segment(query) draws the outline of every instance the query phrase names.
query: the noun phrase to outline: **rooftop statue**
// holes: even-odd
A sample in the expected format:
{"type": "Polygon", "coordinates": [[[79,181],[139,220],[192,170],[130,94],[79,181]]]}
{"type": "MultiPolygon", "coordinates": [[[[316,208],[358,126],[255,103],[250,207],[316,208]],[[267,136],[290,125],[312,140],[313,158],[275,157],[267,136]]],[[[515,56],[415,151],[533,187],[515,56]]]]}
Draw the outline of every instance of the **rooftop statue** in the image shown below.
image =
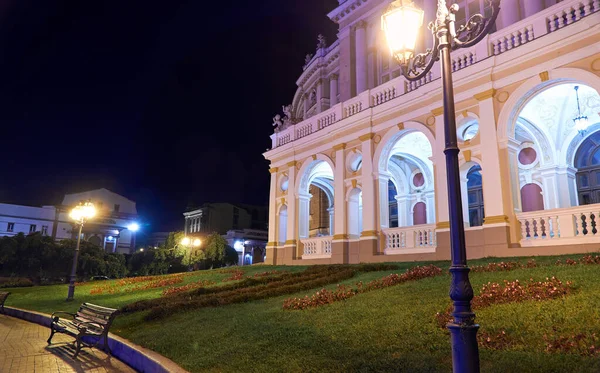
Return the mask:
{"type": "Polygon", "coordinates": [[[308,65],[308,64],[311,60],[313,56],[313,55],[309,53],[310,54],[306,54],[305,59],[305,66],[308,65]]]}
{"type": "Polygon", "coordinates": [[[275,128],[275,132],[279,132],[285,130],[291,125],[295,124],[292,112],[293,108],[291,104],[289,105],[283,105],[282,108],[284,115],[283,117],[277,113],[273,119],[273,125],[275,128]]]}
{"type": "Polygon", "coordinates": [[[318,40],[317,49],[326,48],[327,46],[326,42],[326,38],[321,34],[320,33],[317,37],[318,40]]]}

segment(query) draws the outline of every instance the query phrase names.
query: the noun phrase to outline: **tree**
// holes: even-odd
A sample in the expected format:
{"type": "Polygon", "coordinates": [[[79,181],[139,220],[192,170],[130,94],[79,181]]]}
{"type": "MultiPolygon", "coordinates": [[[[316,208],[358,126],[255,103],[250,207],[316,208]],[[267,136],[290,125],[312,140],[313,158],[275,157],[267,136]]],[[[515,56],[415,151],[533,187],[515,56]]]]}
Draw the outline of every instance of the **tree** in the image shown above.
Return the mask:
{"type": "Polygon", "coordinates": [[[225,254],[223,262],[224,262],[224,265],[237,265],[239,261],[239,256],[237,251],[232,247],[228,245],[226,245],[225,250],[225,254]]]}
{"type": "Polygon", "coordinates": [[[215,266],[222,266],[225,255],[225,250],[227,245],[227,241],[223,237],[217,233],[214,233],[207,237],[206,243],[204,248],[205,256],[205,262],[207,267],[211,268],[215,266]]]}

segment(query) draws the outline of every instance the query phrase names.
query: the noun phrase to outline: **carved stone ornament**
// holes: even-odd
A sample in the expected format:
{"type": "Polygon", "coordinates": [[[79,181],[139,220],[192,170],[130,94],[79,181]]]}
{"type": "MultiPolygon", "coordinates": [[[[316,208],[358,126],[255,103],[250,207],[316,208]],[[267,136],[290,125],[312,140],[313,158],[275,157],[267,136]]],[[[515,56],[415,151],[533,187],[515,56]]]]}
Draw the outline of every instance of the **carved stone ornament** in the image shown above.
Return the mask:
{"type": "Polygon", "coordinates": [[[326,48],[327,46],[326,42],[326,38],[321,34],[320,33],[317,37],[318,42],[317,45],[317,49],[326,48]]]}
{"type": "Polygon", "coordinates": [[[280,114],[276,114],[273,118],[273,125],[275,128],[275,132],[279,132],[285,130],[291,125],[295,124],[296,120],[295,122],[293,115],[293,107],[290,103],[290,105],[283,105],[282,108],[284,114],[283,118],[280,114]]]}
{"type": "Polygon", "coordinates": [[[311,60],[313,56],[313,55],[309,53],[310,54],[306,54],[305,59],[305,66],[308,65],[308,64],[311,60]]]}

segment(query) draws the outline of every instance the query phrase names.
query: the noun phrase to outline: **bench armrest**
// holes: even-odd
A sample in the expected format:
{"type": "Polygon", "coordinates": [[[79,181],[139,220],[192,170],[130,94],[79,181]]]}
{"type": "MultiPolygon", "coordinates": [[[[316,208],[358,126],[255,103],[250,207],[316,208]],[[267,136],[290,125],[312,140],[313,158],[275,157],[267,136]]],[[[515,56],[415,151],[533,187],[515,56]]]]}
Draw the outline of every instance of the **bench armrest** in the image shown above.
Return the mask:
{"type": "Polygon", "coordinates": [[[76,315],[73,313],[71,313],[63,311],[57,311],[52,313],[51,318],[54,321],[58,321],[58,320],[60,317],[56,315],[67,315],[71,317],[71,319],[74,319],[76,315]]]}

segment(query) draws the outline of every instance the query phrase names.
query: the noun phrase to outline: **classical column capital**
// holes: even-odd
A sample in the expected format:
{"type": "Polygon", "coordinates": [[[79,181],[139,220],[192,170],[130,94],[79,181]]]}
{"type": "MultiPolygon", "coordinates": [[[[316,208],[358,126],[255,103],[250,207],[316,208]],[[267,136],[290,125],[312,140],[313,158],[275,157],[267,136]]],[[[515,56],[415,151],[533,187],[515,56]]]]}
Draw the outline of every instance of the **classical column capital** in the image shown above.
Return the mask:
{"type": "Polygon", "coordinates": [[[489,89],[480,93],[476,94],[473,96],[476,100],[481,101],[483,101],[489,98],[495,97],[494,96],[496,92],[497,91],[493,88],[492,88],[490,89],[489,89]]]}
{"type": "Polygon", "coordinates": [[[432,110],[431,109],[431,113],[435,116],[439,116],[443,114],[444,110],[443,106],[441,107],[436,108],[432,110]]]}
{"type": "Polygon", "coordinates": [[[346,148],[346,143],[342,143],[340,144],[334,145],[333,148],[334,151],[342,150],[346,148]]]}
{"type": "Polygon", "coordinates": [[[337,73],[332,73],[334,74],[330,74],[329,77],[330,80],[338,80],[339,76],[337,73]]]}
{"type": "Polygon", "coordinates": [[[368,22],[364,20],[359,20],[359,21],[355,23],[354,28],[355,30],[364,29],[368,26],[368,22]]]}
{"type": "Polygon", "coordinates": [[[272,167],[274,168],[270,168],[269,171],[271,174],[279,172],[278,171],[278,167],[272,167]]]}
{"type": "Polygon", "coordinates": [[[297,165],[297,161],[292,161],[286,164],[288,165],[286,166],[291,167],[295,167],[297,165]]]}

